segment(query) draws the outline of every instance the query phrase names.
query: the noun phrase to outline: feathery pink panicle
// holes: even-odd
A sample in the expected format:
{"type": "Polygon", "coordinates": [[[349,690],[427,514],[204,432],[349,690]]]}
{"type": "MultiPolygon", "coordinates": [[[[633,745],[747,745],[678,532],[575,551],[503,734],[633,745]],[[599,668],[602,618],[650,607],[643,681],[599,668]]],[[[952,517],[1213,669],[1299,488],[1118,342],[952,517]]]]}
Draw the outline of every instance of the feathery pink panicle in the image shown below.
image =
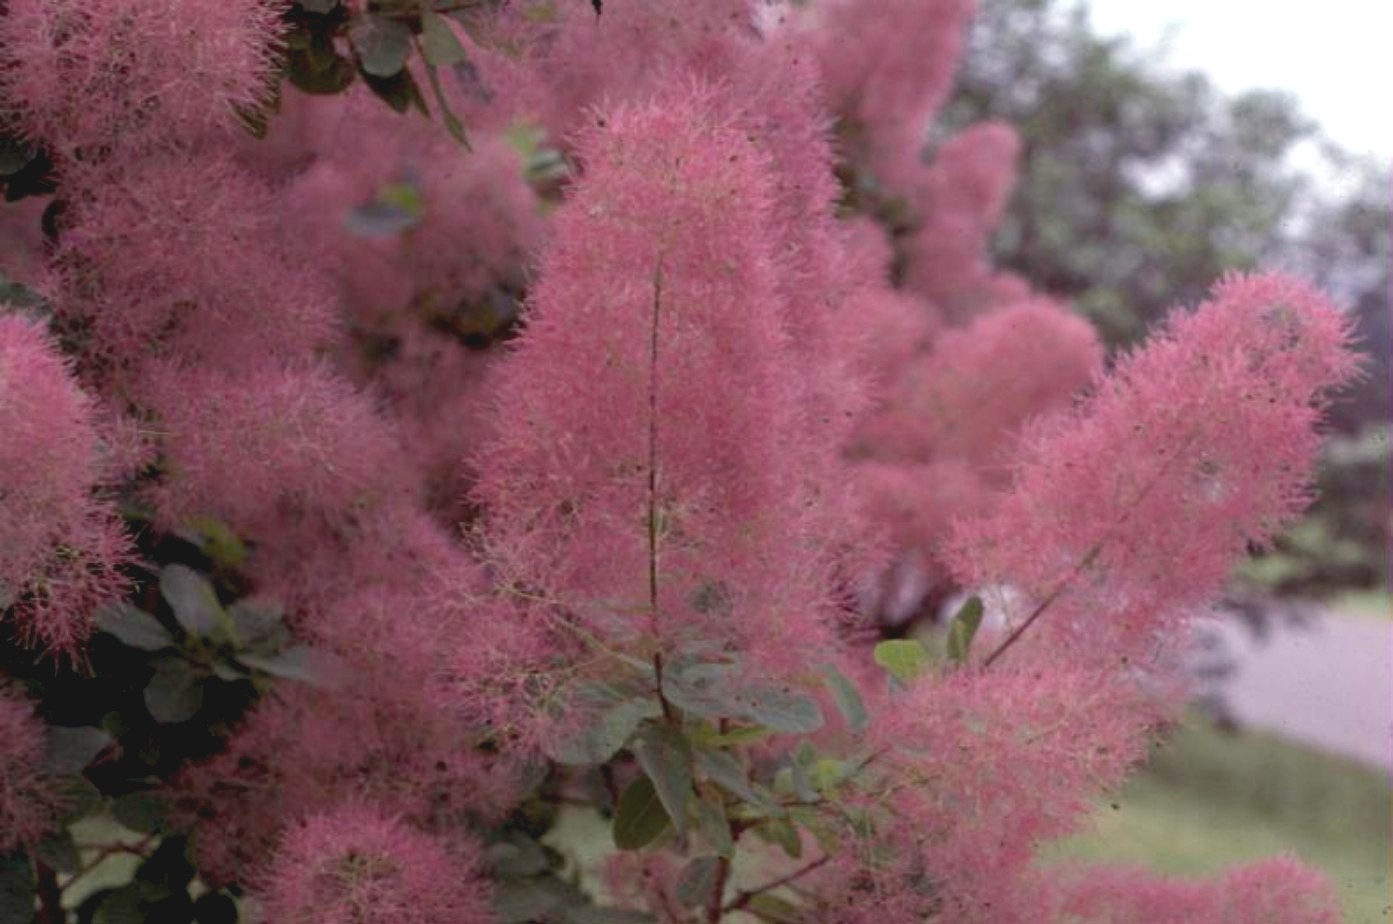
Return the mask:
{"type": "Polygon", "coordinates": [[[819,448],[808,445],[798,404],[802,391],[785,332],[770,244],[768,166],[710,90],[690,84],[647,105],[617,109],[579,147],[587,171],[555,218],[553,244],[542,256],[528,324],[497,380],[496,440],[479,455],[476,499],[486,510],[486,535],[505,579],[539,591],[592,632],[623,644],[655,639],[665,648],[692,639],[718,640],[789,666],[819,637],[828,555],[801,461],[819,448]],[[656,607],[650,600],[650,548],[656,548],[656,607]]]}
{"type": "Polygon", "coordinates": [[[325,810],[346,799],[361,799],[423,827],[466,814],[488,820],[498,818],[516,802],[518,773],[514,764],[494,761],[476,752],[457,711],[432,701],[427,678],[410,673],[423,665],[415,658],[388,657],[375,662],[359,653],[347,660],[345,676],[334,690],[321,691],[300,687],[261,703],[232,738],[225,751],[209,761],[186,768],[174,781],[171,802],[175,821],[198,833],[199,868],[211,882],[245,881],[270,854],[286,825],[298,814],[325,810]]]}
{"type": "Polygon", "coordinates": [[[490,904],[491,891],[484,878],[477,845],[447,844],[365,804],[348,804],[309,816],[289,829],[256,892],[262,900],[264,920],[281,924],[350,924],[484,924],[493,920],[490,904]]]}
{"type": "Polygon", "coordinates": [[[55,826],[58,807],[58,792],[44,771],[46,748],[44,726],[35,715],[31,704],[16,690],[0,680],[0,853],[34,845],[55,826]]]}
{"type": "Polygon", "coordinates": [[[418,118],[405,122],[366,90],[352,92],[336,113],[322,113],[313,132],[315,162],[287,186],[288,216],[304,236],[314,241],[339,283],[344,310],[355,321],[380,326],[412,306],[424,312],[445,312],[466,298],[478,298],[493,284],[519,277],[528,255],[545,229],[539,200],[527,180],[521,154],[501,135],[475,134],[472,151],[465,154],[437,123],[418,118]],[[410,227],[399,232],[368,235],[350,228],[351,213],[375,202],[384,190],[394,186],[413,190],[421,206],[410,227]]]}
{"type": "Polygon", "coordinates": [[[1052,301],[1036,298],[993,311],[964,328],[946,331],[937,338],[930,353],[908,367],[882,410],[863,424],[859,440],[876,457],[907,461],[927,461],[950,458],[977,465],[990,480],[1001,483],[1003,454],[1029,419],[1066,407],[1100,369],[1104,351],[1091,324],[1052,301]]]}
{"type": "Polygon", "coordinates": [[[15,601],[13,615],[24,637],[53,655],[75,658],[91,630],[92,611],[101,604],[124,597],[130,582],[119,569],[132,558],[131,545],[112,506],[94,496],[94,489],[105,479],[106,467],[93,402],[76,385],[68,365],[37,323],[16,314],[0,314],[0,431],[6,436],[0,443],[0,590],[15,601]]]}
{"type": "Polygon", "coordinates": [[[1227,276],[1196,311],[1176,314],[1143,348],[1123,357],[1075,412],[1043,419],[1027,434],[1013,484],[990,515],[959,522],[950,553],[958,575],[969,586],[1009,584],[1024,596],[1015,616],[1048,601],[1034,634],[1047,637],[1081,659],[1124,659],[1207,601],[1251,544],[1264,545],[1309,503],[1311,470],[1321,441],[1316,429],[1330,391],[1353,377],[1357,367],[1347,322],[1327,300],[1300,280],[1277,274],[1227,276]]]}
{"type": "Polygon", "coordinates": [[[863,516],[886,537],[895,552],[909,559],[936,579],[946,577],[946,567],[939,558],[944,545],[951,536],[951,525],[955,519],[978,516],[990,508],[994,488],[974,466],[958,459],[943,459],[931,462],[868,460],[858,462],[851,469],[860,491],[863,516]]]}
{"type": "Polygon", "coordinates": [[[962,48],[964,30],[975,6],[972,0],[820,0],[810,7],[804,27],[819,65],[833,111],[841,118],[850,157],[869,166],[883,184],[899,190],[920,171],[920,150],[935,113],[947,97],[962,48]]]}
{"type": "Polygon", "coordinates": [[[989,262],[989,244],[1013,189],[1021,141],[1012,127],[1000,122],[982,122],[969,127],[944,143],[933,161],[906,190],[919,227],[903,244],[906,258],[905,286],[935,301],[950,318],[961,321],[996,300],[989,262]]]}
{"type": "Polygon", "coordinates": [[[532,26],[522,37],[526,53],[511,66],[506,82],[512,85],[505,96],[516,99],[520,117],[539,120],[555,142],[570,144],[575,133],[591,122],[592,106],[611,108],[641,99],[652,88],[667,85],[693,72],[714,80],[728,68],[735,41],[747,37],[754,25],[753,0],[716,0],[695,4],[680,0],[647,0],[641,3],[610,4],[598,18],[586,4],[549,4],[549,21],[532,26]]]}
{"type": "Polygon", "coordinates": [[[816,890],[830,913],[825,919],[841,921],[919,920],[933,911],[950,921],[1000,920],[988,911],[999,898],[1002,882],[1027,868],[1039,841],[1073,830],[1089,812],[1088,799],[1099,789],[1120,783],[1131,764],[1144,754],[1149,707],[1137,693],[1102,672],[1064,668],[1050,671],[962,671],[941,677],[925,677],[877,708],[867,742],[878,758],[868,766],[864,800],[873,834],[853,835],[817,880],[816,890]]]}
{"type": "Polygon", "coordinates": [[[275,0],[10,0],[0,23],[0,49],[4,49],[0,78],[0,97],[23,132],[59,153],[64,168],[81,166],[74,156],[81,153],[89,162],[129,157],[135,151],[196,141],[236,128],[239,111],[255,110],[269,100],[282,28],[281,4],[275,0]]]}
{"type": "Polygon", "coordinates": [[[1279,857],[1230,869],[1217,879],[1205,881],[1159,876],[1148,871],[1123,867],[1102,867],[1055,871],[1051,883],[1059,924],[1310,924],[1337,924],[1341,919],[1338,898],[1327,878],[1290,857],[1279,857]]]}
{"type": "Polygon", "coordinates": [[[379,417],[365,397],[328,369],[316,365],[297,369],[261,364],[236,375],[170,364],[153,369],[145,384],[163,436],[170,474],[157,499],[163,517],[172,524],[195,515],[212,515],[226,520],[233,529],[252,538],[265,539],[285,525],[353,517],[410,492],[410,479],[397,477],[404,467],[390,423],[379,417]]]}
{"type": "Polygon", "coordinates": [[[118,366],[136,372],[143,361],[156,356],[177,358],[205,367],[234,370],[268,355],[296,359],[333,340],[332,294],[314,270],[308,252],[279,227],[275,193],[223,156],[211,151],[181,152],[143,157],[125,176],[76,197],[54,261],[58,287],[56,307],[62,319],[91,332],[80,344],[86,360],[99,367],[118,366]]]}

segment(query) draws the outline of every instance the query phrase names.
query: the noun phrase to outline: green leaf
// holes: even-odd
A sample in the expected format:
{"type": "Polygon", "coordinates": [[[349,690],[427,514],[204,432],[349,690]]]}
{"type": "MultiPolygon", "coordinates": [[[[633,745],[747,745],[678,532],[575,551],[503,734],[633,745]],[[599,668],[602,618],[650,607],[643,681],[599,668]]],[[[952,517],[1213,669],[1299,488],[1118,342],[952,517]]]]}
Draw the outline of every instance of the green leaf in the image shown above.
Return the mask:
{"type": "Polygon", "coordinates": [[[697,664],[673,672],[664,682],[664,693],[678,707],[694,715],[714,719],[745,719],[779,733],[804,734],[818,730],[823,725],[823,717],[817,702],[808,694],[785,685],[750,682],[740,677],[735,666],[726,664],[697,664]]]}
{"type": "Polygon", "coordinates": [[[505,835],[505,839],[489,845],[485,853],[485,859],[490,871],[495,878],[520,878],[538,875],[550,868],[547,852],[538,841],[519,831],[510,831],[505,835]]]}
{"type": "Polygon", "coordinates": [[[423,8],[421,18],[421,44],[423,56],[428,65],[439,67],[451,66],[467,59],[466,51],[446,20],[429,8],[423,8]]]}
{"type": "Polygon", "coordinates": [[[41,840],[36,846],[34,851],[37,858],[58,872],[73,873],[80,867],[80,859],[77,847],[70,831],[63,829],[41,840]]]}
{"type": "Polygon", "coordinates": [[[25,852],[19,851],[0,856],[0,922],[28,922],[34,917],[36,884],[32,866],[25,852]]]}
{"type": "Polygon", "coordinates": [[[291,635],[284,622],[284,612],[280,605],[273,602],[251,598],[244,598],[229,605],[227,612],[235,632],[236,647],[240,650],[250,650],[259,653],[274,653],[291,640],[291,635]]]}
{"type": "Polygon", "coordinates": [[[630,747],[643,770],[653,782],[656,790],[679,835],[684,832],[688,805],[693,795],[692,765],[692,750],[689,742],[678,730],[666,725],[647,725],[641,729],[630,747]]]}
{"type": "Polygon", "coordinates": [[[676,889],[676,897],[684,907],[693,908],[701,906],[708,902],[717,885],[723,863],[722,858],[715,856],[701,856],[693,859],[685,867],[679,877],[676,889]]]}
{"type": "Polygon", "coordinates": [[[177,533],[198,547],[217,566],[227,568],[237,568],[245,562],[248,551],[240,537],[222,520],[209,516],[196,516],[189,520],[187,528],[177,533]]]}
{"type": "Polygon", "coordinates": [[[591,765],[604,763],[622,748],[644,720],[661,715],[661,707],[652,695],[630,695],[612,688],[598,685],[584,685],[570,692],[567,700],[561,706],[560,725],[567,729],[562,734],[544,743],[547,756],[559,763],[574,765],[591,765]]]}
{"type": "Polygon", "coordinates": [[[723,807],[705,799],[696,802],[696,814],[698,829],[710,847],[718,854],[728,859],[733,858],[735,849],[730,823],[723,807]]]}
{"type": "Polygon", "coordinates": [[[388,104],[394,111],[404,114],[413,107],[424,115],[428,115],[425,100],[410,69],[404,69],[389,77],[378,77],[364,72],[364,80],[373,93],[388,104]]]}
{"type": "Polygon", "coordinates": [[[773,730],[759,726],[731,726],[724,732],[715,733],[703,738],[703,742],[713,747],[724,747],[737,746],[755,743],[774,734],[773,730]]]}
{"type": "Polygon", "coordinates": [[[947,643],[948,658],[954,662],[961,663],[967,659],[972,641],[983,619],[983,605],[980,597],[974,595],[964,602],[954,617],[950,625],[947,643]]]}
{"type": "Polygon", "coordinates": [[[165,807],[162,801],[153,791],[143,790],[124,794],[114,799],[111,808],[112,815],[121,825],[137,833],[145,833],[162,830],[165,816],[165,807]]]}
{"type": "Polygon", "coordinates": [[[703,748],[697,751],[695,757],[696,768],[708,779],[748,803],[766,808],[775,808],[776,804],[756,791],[748,776],[735,757],[723,751],[703,748]]]}
{"type": "Polygon", "coordinates": [[[155,673],[144,690],[144,700],[151,715],[158,722],[164,724],[180,723],[193,718],[202,706],[203,694],[202,676],[196,672],[190,664],[182,658],[168,657],[155,662],[155,673]]]}
{"type": "Polygon", "coordinates": [[[612,834],[616,847],[622,850],[637,850],[653,842],[669,828],[671,821],[662,804],[653,783],[646,775],[637,779],[626,788],[618,802],[612,828],[612,834]]]}
{"type": "Polygon", "coordinates": [[[0,133],[0,177],[8,176],[17,173],[27,165],[35,157],[35,152],[31,146],[24,141],[7,133],[0,133]]]}
{"type": "Polygon", "coordinates": [[[741,707],[739,715],[778,732],[790,734],[809,734],[821,728],[824,720],[820,707],[811,695],[785,686],[771,685],[751,685],[736,691],[733,697],[741,707]]]}
{"type": "Polygon", "coordinates": [[[468,138],[463,124],[450,107],[440,82],[437,69],[433,66],[427,65],[427,75],[435,100],[441,111],[441,116],[450,135],[458,144],[466,150],[470,149],[468,138]]]}
{"type": "Polygon", "coordinates": [[[775,818],[767,821],[754,828],[755,833],[767,841],[781,847],[788,856],[793,859],[799,859],[802,854],[802,844],[798,830],[792,822],[785,818],[775,818]]]}
{"type": "Polygon", "coordinates": [[[348,34],[364,72],[369,75],[382,78],[392,77],[403,70],[410,55],[412,32],[405,23],[383,16],[364,14],[355,18],[349,27],[348,34]]]}
{"type": "Polygon", "coordinates": [[[869,719],[864,702],[855,684],[834,666],[829,664],[824,666],[821,671],[824,682],[832,694],[833,699],[849,730],[855,734],[860,734],[868,725],[869,719]]]}
{"type": "Polygon", "coordinates": [[[806,918],[799,908],[786,900],[769,893],[762,893],[752,897],[747,906],[752,912],[756,913],[760,920],[774,924],[803,924],[806,918]]]}
{"type": "Polygon", "coordinates": [[[129,603],[121,602],[105,606],[95,613],[95,622],[98,629],[115,637],[126,646],[147,651],[155,651],[175,646],[175,638],[155,616],[129,603]]]}
{"type": "Polygon", "coordinates": [[[47,730],[46,747],[46,766],[52,773],[63,776],[78,775],[111,740],[111,736],[101,729],[89,726],[69,727],[50,726],[47,730]]]}
{"type": "Polygon", "coordinates": [[[912,639],[893,639],[880,642],[874,647],[873,655],[874,661],[902,683],[909,683],[920,675],[929,661],[929,653],[919,641],[912,639]]]}
{"type": "Polygon", "coordinates": [[[247,667],[275,677],[312,684],[322,684],[325,679],[325,673],[314,650],[306,646],[295,646],[273,654],[261,654],[251,653],[239,654],[236,659],[247,667]]]}
{"type": "Polygon", "coordinates": [[[177,621],[192,637],[205,638],[213,636],[221,629],[225,631],[231,624],[209,581],[197,572],[183,565],[175,564],[164,567],[160,574],[160,593],[171,608],[177,621]]]}
{"type": "Polygon", "coordinates": [[[352,63],[334,50],[331,41],[316,35],[312,42],[304,47],[290,49],[287,56],[287,71],[292,84],[303,92],[319,95],[334,95],[346,89],[354,82],[356,71],[352,63]]]}

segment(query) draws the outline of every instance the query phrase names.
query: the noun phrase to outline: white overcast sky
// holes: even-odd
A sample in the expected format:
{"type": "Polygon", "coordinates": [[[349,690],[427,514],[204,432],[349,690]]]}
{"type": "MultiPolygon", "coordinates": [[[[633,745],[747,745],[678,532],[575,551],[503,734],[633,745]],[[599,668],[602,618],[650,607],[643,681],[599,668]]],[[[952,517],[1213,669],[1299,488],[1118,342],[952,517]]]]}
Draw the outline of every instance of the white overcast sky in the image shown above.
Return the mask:
{"type": "Polygon", "coordinates": [[[1297,95],[1304,111],[1323,126],[1328,136],[1348,150],[1375,155],[1385,162],[1393,161],[1393,5],[1391,0],[1114,0],[1089,0],[1093,24],[1102,35],[1128,33],[1142,48],[1156,47],[1172,25],[1169,62],[1178,68],[1203,70],[1223,89],[1235,92],[1258,87],[1286,89],[1297,95]]]}

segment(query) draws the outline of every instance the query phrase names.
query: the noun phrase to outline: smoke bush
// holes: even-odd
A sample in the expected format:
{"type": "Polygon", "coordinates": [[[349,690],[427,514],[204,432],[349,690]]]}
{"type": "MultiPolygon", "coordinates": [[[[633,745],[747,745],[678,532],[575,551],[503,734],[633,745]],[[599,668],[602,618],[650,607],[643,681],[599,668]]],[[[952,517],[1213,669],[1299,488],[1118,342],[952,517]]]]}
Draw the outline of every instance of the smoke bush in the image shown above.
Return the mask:
{"type": "Polygon", "coordinates": [[[51,196],[19,231],[0,295],[0,603],[18,638],[0,641],[0,913],[61,922],[98,855],[139,854],[135,878],[85,898],[79,919],[383,924],[506,921],[1056,922],[1333,920],[1328,884],[1290,860],[1275,860],[1198,884],[1123,870],[1040,866],[1039,848],[1083,824],[1092,797],[1119,784],[1181,703],[1176,643],[1247,548],[1265,543],[1304,509],[1325,401],[1356,369],[1345,321],[1319,293],[1284,275],[1231,276],[1132,353],[1107,359],[1087,322],[989,262],[990,239],[1011,191],[1020,144],[1008,125],[970,125],[924,160],[921,144],[951,81],[969,2],[822,0],[793,9],[749,2],[380,3],[10,0],[0,18],[0,93],[7,197],[51,196]],[[957,589],[968,593],[946,633],[882,640],[880,624],[934,609],[957,589]],[[565,831],[587,812],[610,821],[615,852],[595,864],[568,855],[565,831]],[[72,824],[108,812],[140,838],[75,847],[72,824]],[[1006,617],[974,643],[985,600],[1006,617]]]}

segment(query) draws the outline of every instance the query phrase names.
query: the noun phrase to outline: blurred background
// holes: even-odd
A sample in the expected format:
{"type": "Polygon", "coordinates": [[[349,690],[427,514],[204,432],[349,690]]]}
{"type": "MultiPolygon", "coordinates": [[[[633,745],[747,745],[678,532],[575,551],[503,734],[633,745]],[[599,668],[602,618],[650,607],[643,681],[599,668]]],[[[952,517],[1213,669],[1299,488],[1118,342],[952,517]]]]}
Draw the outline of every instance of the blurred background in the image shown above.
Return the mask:
{"type": "Polygon", "coordinates": [[[937,129],[945,135],[980,119],[1002,118],[1018,126],[1024,141],[1023,173],[995,245],[998,265],[1018,272],[1092,317],[1113,349],[1125,349],[1173,303],[1195,304],[1222,271],[1263,265],[1298,270],[1334,294],[1354,319],[1369,361],[1366,380],[1342,396],[1332,415],[1318,501],[1306,519],[1235,574],[1221,617],[1198,634],[1194,664],[1202,695],[1191,717],[1127,790],[1100,807],[1096,832],[1063,845],[1061,855],[1131,860],[1174,872],[1204,872],[1238,861],[1293,850],[1338,882],[1351,923],[1393,920],[1393,787],[1393,599],[1389,589],[1393,550],[1393,252],[1393,121],[1378,114],[1377,94],[1393,84],[1393,61],[1381,46],[1393,32],[1393,4],[1335,0],[1320,4],[1109,0],[982,0],[955,95],[937,129]]]}

